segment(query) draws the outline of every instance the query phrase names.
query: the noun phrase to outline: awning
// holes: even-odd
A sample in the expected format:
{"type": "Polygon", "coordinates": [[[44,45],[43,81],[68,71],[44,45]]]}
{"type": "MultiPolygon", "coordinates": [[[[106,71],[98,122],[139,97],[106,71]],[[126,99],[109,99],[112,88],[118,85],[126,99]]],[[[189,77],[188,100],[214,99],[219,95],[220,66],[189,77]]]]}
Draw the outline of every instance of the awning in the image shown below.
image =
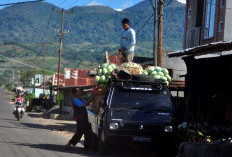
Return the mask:
{"type": "Polygon", "coordinates": [[[185,88],[185,81],[183,80],[173,80],[170,82],[169,89],[172,90],[182,90],[182,92],[185,88]]]}
{"type": "Polygon", "coordinates": [[[218,52],[228,51],[232,50],[232,41],[219,41],[221,42],[216,42],[208,44],[202,45],[195,47],[186,49],[173,52],[167,54],[169,58],[174,57],[178,57],[183,56],[181,57],[194,56],[198,56],[203,55],[210,54],[218,52]]]}

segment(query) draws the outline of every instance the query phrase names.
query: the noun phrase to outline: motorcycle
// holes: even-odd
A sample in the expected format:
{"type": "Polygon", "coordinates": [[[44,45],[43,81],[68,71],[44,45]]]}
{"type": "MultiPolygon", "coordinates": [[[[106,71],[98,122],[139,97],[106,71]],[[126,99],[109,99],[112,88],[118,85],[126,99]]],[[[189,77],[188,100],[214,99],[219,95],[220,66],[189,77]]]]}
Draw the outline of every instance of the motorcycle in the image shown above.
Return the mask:
{"type": "Polygon", "coordinates": [[[17,103],[16,101],[15,108],[15,116],[18,121],[20,120],[21,117],[22,119],[23,112],[23,108],[22,103],[18,101],[17,103]]]}

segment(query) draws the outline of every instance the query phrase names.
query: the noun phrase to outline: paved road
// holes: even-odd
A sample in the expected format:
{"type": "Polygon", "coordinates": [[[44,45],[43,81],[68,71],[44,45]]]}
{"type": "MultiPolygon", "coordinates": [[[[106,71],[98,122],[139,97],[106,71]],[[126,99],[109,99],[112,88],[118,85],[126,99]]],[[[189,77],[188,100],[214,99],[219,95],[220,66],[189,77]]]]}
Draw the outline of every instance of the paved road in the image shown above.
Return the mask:
{"type": "MultiPolygon", "coordinates": [[[[14,108],[10,99],[10,95],[3,89],[0,89],[0,150],[0,157],[62,157],[95,156],[101,156],[95,151],[88,151],[84,150],[80,144],[71,151],[67,151],[63,148],[67,141],[64,137],[54,133],[43,126],[37,123],[30,117],[26,115],[18,122],[12,113],[14,108]]],[[[157,156],[146,151],[137,150],[132,148],[130,149],[116,149],[119,151],[111,151],[111,156],[123,156],[125,157],[132,156],[144,157],[157,156]]]]}
{"type": "Polygon", "coordinates": [[[93,156],[97,156],[97,152],[88,152],[84,150],[84,149],[80,147],[76,147],[73,151],[65,151],[64,146],[67,140],[60,136],[51,132],[44,127],[36,123],[31,117],[25,116],[20,120],[22,121],[17,121],[13,114],[12,115],[13,107],[10,101],[10,95],[4,90],[0,88],[0,103],[1,101],[0,108],[0,157],[62,157],[93,156]]]}

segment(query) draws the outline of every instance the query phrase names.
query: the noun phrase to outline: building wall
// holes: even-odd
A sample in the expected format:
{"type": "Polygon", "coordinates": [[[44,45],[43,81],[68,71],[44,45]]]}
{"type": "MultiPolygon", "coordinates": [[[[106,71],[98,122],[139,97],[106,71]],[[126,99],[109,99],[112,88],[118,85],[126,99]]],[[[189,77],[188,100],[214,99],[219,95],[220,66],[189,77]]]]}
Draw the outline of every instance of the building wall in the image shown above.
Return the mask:
{"type": "MultiPolygon", "coordinates": [[[[216,7],[215,14],[214,31],[214,36],[212,38],[206,39],[204,37],[204,33],[205,33],[204,29],[203,30],[202,28],[201,36],[201,40],[200,44],[202,45],[218,41],[223,41],[224,35],[224,30],[221,32],[218,31],[219,26],[219,22],[222,21],[224,24],[225,18],[225,7],[220,7],[220,0],[216,0],[216,7]]],[[[206,8],[207,0],[204,0],[204,7],[203,24],[203,28],[204,28],[205,24],[206,16],[206,8]]]]}
{"type": "Polygon", "coordinates": [[[177,80],[184,80],[184,77],[181,77],[181,75],[185,75],[186,73],[186,65],[182,59],[177,57],[170,58],[165,54],[167,53],[163,53],[163,62],[162,67],[164,68],[171,69],[173,70],[173,74],[172,79],[177,80]]]}
{"type": "MultiPolygon", "coordinates": [[[[43,94],[43,89],[37,88],[35,88],[35,98],[39,98],[40,94],[43,94]]],[[[50,95],[50,90],[46,90],[45,88],[45,95],[50,95]]]]}
{"type": "MultiPolygon", "coordinates": [[[[188,31],[188,30],[201,27],[200,28],[200,45],[208,44],[209,43],[219,41],[227,41],[232,40],[232,35],[229,34],[232,30],[232,21],[231,19],[232,13],[231,9],[225,9],[227,8],[231,8],[232,6],[232,1],[230,0],[226,0],[226,3],[224,7],[220,7],[220,1],[222,0],[216,0],[215,16],[214,29],[214,34],[212,38],[205,39],[204,34],[205,32],[204,27],[205,29],[206,12],[207,0],[187,0],[186,7],[186,21],[185,32],[184,49],[189,48],[187,43],[186,40],[189,40],[188,31]],[[203,8],[202,19],[202,23],[201,21],[199,26],[199,21],[197,22],[195,21],[199,20],[200,16],[199,12],[201,12],[199,5],[203,8]],[[223,22],[223,30],[219,32],[219,22],[223,22]],[[191,16],[189,16],[189,9],[191,9],[191,16]]],[[[196,34],[198,32],[192,32],[196,34]]]]}
{"type": "Polygon", "coordinates": [[[224,40],[227,41],[231,41],[232,39],[232,32],[231,34],[232,30],[232,2],[231,0],[227,0],[226,3],[226,7],[224,8],[225,12],[226,16],[225,14],[225,18],[224,29],[225,27],[224,34],[224,40]]]}

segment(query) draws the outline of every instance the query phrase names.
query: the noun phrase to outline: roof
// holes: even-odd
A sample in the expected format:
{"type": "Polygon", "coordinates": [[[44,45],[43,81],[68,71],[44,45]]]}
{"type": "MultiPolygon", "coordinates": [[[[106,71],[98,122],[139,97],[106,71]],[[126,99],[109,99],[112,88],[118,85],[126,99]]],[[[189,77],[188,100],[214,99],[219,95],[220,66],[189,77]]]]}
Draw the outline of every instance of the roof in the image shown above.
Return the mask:
{"type": "Polygon", "coordinates": [[[173,52],[169,53],[168,52],[168,57],[172,57],[189,56],[198,56],[208,54],[219,52],[232,50],[232,41],[221,41],[219,42],[215,42],[208,44],[202,45],[195,47],[186,49],[173,52]]]}
{"type": "Polygon", "coordinates": [[[63,86],[88,86],[95,85],[95,81],[94,77],[92,77],[88,76],[88,74],[91,70],[82,69],[70,68],[65,68],[64,80],[64,84],[66,84],[63,86]]]}
{"type": "MultiPolygon", "coordinates": [[[[60,74],[60,87],[77,87],[90,86],[95,85],[95,81],[94,77],[92,77],[88,76],[88,74],[91,70],[82,69],[70,68],[65,68],[65,74],[60,74]]],[[[57,79],[58,75],[56,74],[54,74],[53,77],[53,85],[57,85],[57,79]]]]}
{"type": "Polygon", "coordinates": [[[95,85],[85,86],[86,85],[82,85],[80,86],[66,86],[58,88],[60,89],[67,89],[78,88],[89,89],[93,89],[91,88],[95,87],[95,85]]]}
{"type": "MultiPolygon", "coordinates": [[[[53,85],[57,85],[58,81],[57,83],[58,79],[58,74],[56,73],[57,74],[53,74],[52,86],[53,85]]],[[[59,82],[59,86],[64,86],[64,74],[60,74],[59,82]]]]}
{"type": "Polygon", "coordinates": [[[172,80],[169,85],[169,89],[172,90],[184,90],[185,86],[185,81],[183,80],[172,80]]]}

